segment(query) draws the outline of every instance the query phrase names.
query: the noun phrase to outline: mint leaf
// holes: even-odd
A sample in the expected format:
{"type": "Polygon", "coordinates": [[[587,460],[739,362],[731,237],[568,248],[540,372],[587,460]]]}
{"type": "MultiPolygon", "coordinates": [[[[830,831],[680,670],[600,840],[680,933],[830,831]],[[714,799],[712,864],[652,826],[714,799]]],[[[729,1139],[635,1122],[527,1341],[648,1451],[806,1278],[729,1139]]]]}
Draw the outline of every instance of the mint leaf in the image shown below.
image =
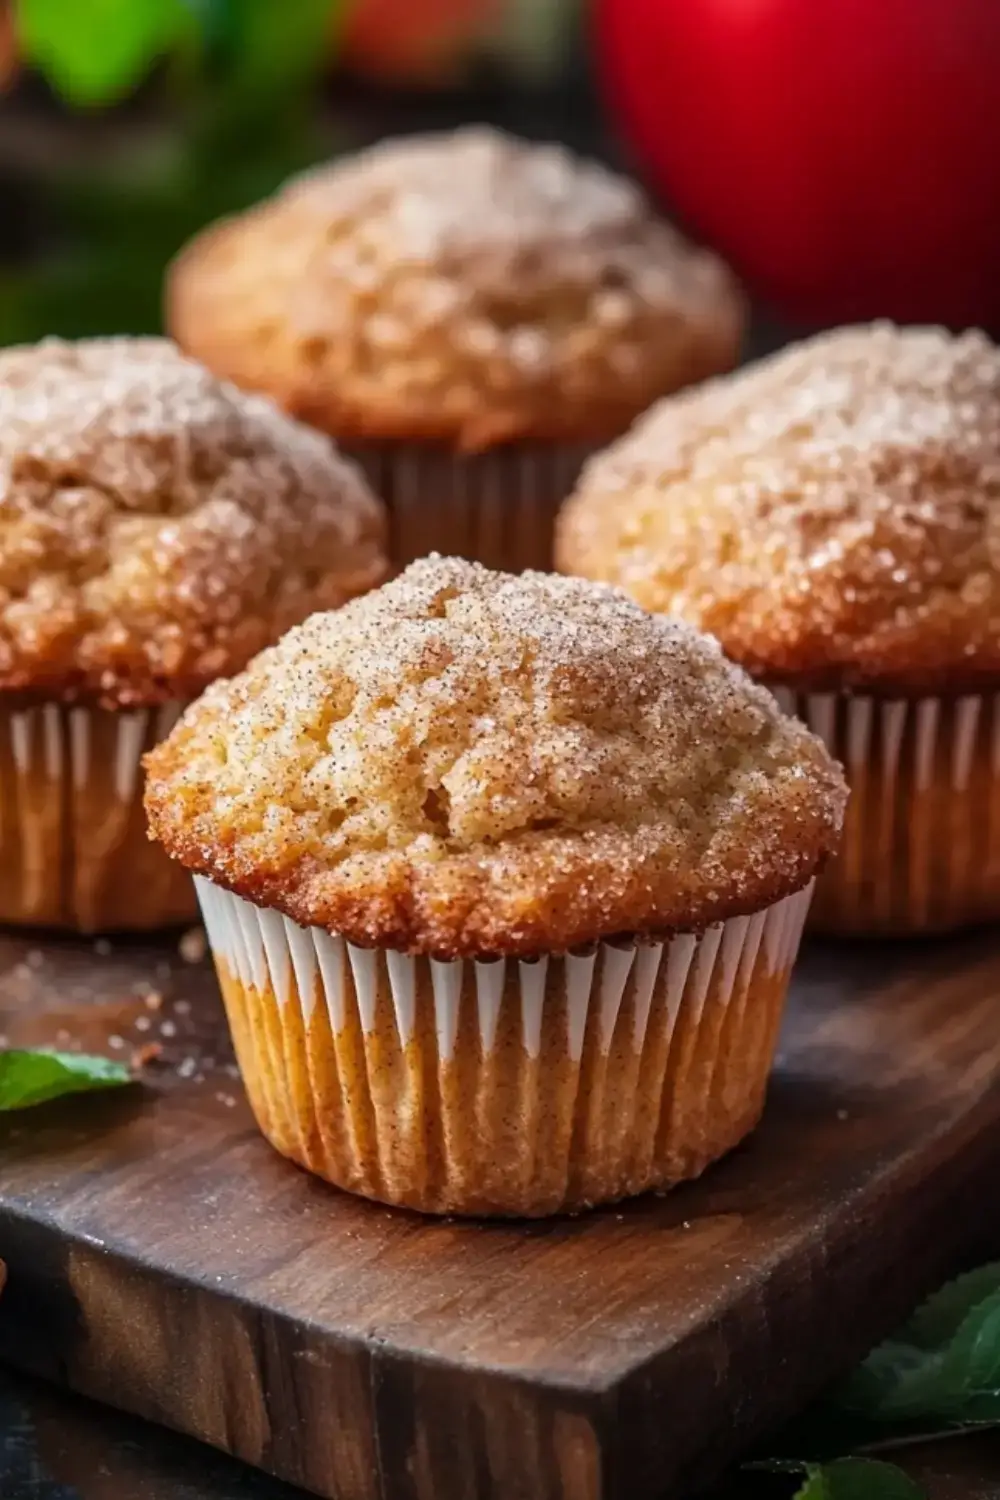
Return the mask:
{"type": "Polygon", "coordinates": [[[888,1393],[884,1404],[887,1416],[904,1415],[912,1421],[938,1415],[961,1420],[971,1404],[982,1397],[993,1398],[1000,1386],[1000,1291],[968,1313],[951,1339],[940,1349],[926,1353],[920,1363],[902,1375],[896,1390],[888,1393]]]}
{"type": "MultiPolygon", "coordinates": [[[[17,0],[17,32],[26,57],[43,73],[54,88],[71,103],[84,106],[110,103],[124,96],[145,77],[155,62],[173,47],[180,37],[188,35],[195,21],[183,0],[17,0]]],[[[278,11],[287,12],[287,6],[274,6],[278,11]]]]}
{"type": "Polygon", "coordinates": [[[878,1346],[840,1387],[836,1394],[837,1404],[851,1411],[869,1416],[881,1410],[906,1378],[925,1368],[928,1359],[925,1352],[908,1343],[903,1343],[894,1338],[878,1346]]]}
{"type": "Polygon", "coordinates": [[[119,1087],[133,1081],[127,1067],[103,1057],[62,1053],[45,1050],[14,1050],[0,1051],[0,1111],[11,1111],[29,1107],[75,1093],[119,1087]]]}
{"type": "Polygon", "coordinates": [[[923,1349],[933,1350],[955,1335],[968,1314],[994,1294],[1000,1291],[1000,1262],[994,1262],[967,1273],[950,1282],[926,1301],[913,1315],[897,1336],[901,1341],[923,1349]]]}
{"type": "Polygon", "coordinates": [[[897,1467],[883,1462],[859,1458],[846,1458],[824,1465],[808,1467],[806,1481],[796,1494],[795,1500],[927,1500],[925,1492],[897,1467]]]}
{"type": "Polygon", "coordinates": [[[993,1263],[950,1283],[926,1302],[893,1338],[879,1347],[834,1395],[834,1404],[879,1425],[927,1424],[957,1427],[1000,1421],[1000,1267],[993,1263]]]}

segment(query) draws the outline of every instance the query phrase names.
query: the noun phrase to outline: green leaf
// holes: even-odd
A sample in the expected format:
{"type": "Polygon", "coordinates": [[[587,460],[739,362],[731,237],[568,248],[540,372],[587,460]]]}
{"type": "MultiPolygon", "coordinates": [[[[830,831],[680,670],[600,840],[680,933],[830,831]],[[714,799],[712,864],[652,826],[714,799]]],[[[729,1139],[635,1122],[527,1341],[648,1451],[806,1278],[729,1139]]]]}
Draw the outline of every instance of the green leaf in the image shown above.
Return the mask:
{"type": "Polygon", "coordinates": [[[968,1314],[994,1294],[1000,1291],[1000,1262],[993,1262],[970,1272],[950,1282],[926,1301],[913,1315],[897,1336],[900,1341],[923,1349],[934,1350],[952,1338],[968,1314]]]}
{"type": "Polygon", "coordinates": [[[878,1415],[882,1421],[904,1421],[916,1422],[939,1419],[959,1423],[970,1418],[979,1419],[982,1398],[991,1399],[1000,1385],[1000,1293],[969,1313],[951,1340],[940,1349],[924,1352],[919,1362],[902,1371],[895,1386],[885,1392],[878,1415]]]}
{"type": "Polygon", "coordinates": [[[927,1500],[926,1493],[900,1469],[887,1463],[860,1458],[845,1458],[825,1465],[808,1466],[806,1481],[796,1494],[795,1500],[927,1500]]]}
{"type": "Polygon", "coordinates": [[[881,1345],[834,1395],[835,1405],[881,1425],[933,1424],[958,1427],[1000,1420],[1000,1267],[994,1264],[957,1279],[927,1301],[892,1339],[881,1345]]]}
{"type": "Polygon", "coordinates": [[[45,1050],[14,1050],[0,1051],[0,1111],[11,1111],[29,1107],[72,1094],[124,1086],[132,1081],[128,1067],[103,1057],[62,1053],[45,1050]]]}
{"type": "Polygon", "coordinates": [[[900,1342],[893,1338],[878,1346],[841,1386],[837,1393],[837,1404],[854,1412],[870,1414],[880,1409],[904,1379],[926,1365],[926,1354],[912,1345],[900,1342]]]}
{"type": "MultiPolygon", "coordinates": [[[[21,45],[29,61],[40,69],[55,89],[71,103],[84,106],[106,104],[123,97],[143,79],[157,61],[183,37],[189,36],[194,23],[193,14],[182,0],[17,0],[17,27],[21,45]]],[[[282,13],[289,7],[278,4],[273,7],[282,13]]]]}

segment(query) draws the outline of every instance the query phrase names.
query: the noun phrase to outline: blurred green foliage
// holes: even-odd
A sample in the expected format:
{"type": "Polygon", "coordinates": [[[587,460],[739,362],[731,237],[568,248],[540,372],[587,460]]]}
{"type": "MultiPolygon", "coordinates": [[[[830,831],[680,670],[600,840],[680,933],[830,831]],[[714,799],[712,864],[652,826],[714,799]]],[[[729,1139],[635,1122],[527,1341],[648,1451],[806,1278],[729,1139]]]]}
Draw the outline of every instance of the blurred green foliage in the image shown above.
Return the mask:
{"type": "Polygon", "coordinates": [[[197,34],[195,11],[182,0],[18,0],[15,13],[19,43],[25,58],[43,72],[57,91],[74,104],[91,105],[111,102],[134,87],[163,55],[179,44],[189,44],[197,34]]]}
{"type": "Polygon", "coordinates": [[[15,20],[20,46],[26,60],[40,70],[67,102],[79,106],[110,105],[130,93],[165,59],[184,59],[191,71],[205,70],[216,87],[223,85],[228,93],[272,99],[298,86],[328,59],[337,13],[343,9],[343,0],[15,0],[15,20]]]}
{"type": "MultiPolygon", "coordinates": [[[[330,59],[338,6],[335,0],[19,0],[16,15],[22,53],[70,109],[90,112],[120,103],[144,84],[141,109],[132,104],[100,157],[84,150],[28,182],[28,195],[37,201],[45,232],[16,263],[0,263],[0,343],[30,341],[51,332],[73,337],[118,331],[136,333],[159,329],[162,275],[167,262],[192,233],[219,216],[243,208],[270,192],[290,174],[330,152],[317,107],[318,81],[330,59]]],[[[84,143],[89,123],[82,118],[77,129],[84,143]]]]}

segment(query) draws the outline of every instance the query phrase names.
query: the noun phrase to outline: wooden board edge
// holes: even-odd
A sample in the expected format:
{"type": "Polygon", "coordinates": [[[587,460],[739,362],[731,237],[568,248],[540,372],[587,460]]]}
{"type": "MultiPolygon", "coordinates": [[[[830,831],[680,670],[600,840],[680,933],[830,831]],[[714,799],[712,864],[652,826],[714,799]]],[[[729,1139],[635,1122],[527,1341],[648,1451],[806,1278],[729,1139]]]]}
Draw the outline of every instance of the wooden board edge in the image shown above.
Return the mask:
{"type": "Polygon", "coordinates": [[[427,1500],[428,1496],[483,1494],[486,1475],[501,1476],[512,1493],[537,1495],[548,1500],[601,1500],[607,1491],[604,1464],[606,1402],[600,1393],[558,1386],[541,1388],[502,1370],[473,1371],[440,1359],[400,1353],[373,1342],[333,1338],[204,1285],[153,1271],[80,1238],[68,1242],[56,1229],[0,1209],[0,1231],[12,1277],[0,1307],[0,1359],[15,1368],[207,1443],[277,1477],[334,1500],[427,1500]],[[330,1432],[327,1444],[301,1444],[301,1432],[330,1432]]]}
{"type": "Polygon", "coordinates": [[[919,1301],[965,1267],[992,1259],[1000,1250],[1000,1131],[996,1106],[985,1103],[973,1114],[983,1122],[971,1144],[964,1129],[930,1174],[895,1195],[895,1214],[880,1219],[877,1207],[893,1173],[878,1180],[849,1216],[831,1218],[825,1239],[809,1251],[795,1281],[782,1274],[782,1267],[747,1289],[747,1295],[681,1343],[626,1373],[616,1387],[609,1489],[615,1500],[691,1493],[717,1479],[726,1467],[793,1416],[864,1358],[871,1348],[898,1328],[919,1301]],[[742,1365],[732,1401],[724,1407],[717,1432],[706,1439],[703,1416],[689,1422],[684,1414],[719,1408],[713,1398],[735,1337],[729,1331],[737,1322],[743,1358],[751,1347],[757,1356],[753,1366],[742,1365]],[[747,1301],[753,1301],[758,1337],[746,1339],[747,1301]],[[837,1284],[837,1298],[815,1297],[816,1284],[837,1284]],[[665,1389],[670,1388],[671,1422],[662,1421],[665,1389]],[[867,1253],[874,1234],[881,1237],[878,1257],[867,1253]],[[698,1433],[697,1445],[684,1446],[684,1433],[698,1433]]]}

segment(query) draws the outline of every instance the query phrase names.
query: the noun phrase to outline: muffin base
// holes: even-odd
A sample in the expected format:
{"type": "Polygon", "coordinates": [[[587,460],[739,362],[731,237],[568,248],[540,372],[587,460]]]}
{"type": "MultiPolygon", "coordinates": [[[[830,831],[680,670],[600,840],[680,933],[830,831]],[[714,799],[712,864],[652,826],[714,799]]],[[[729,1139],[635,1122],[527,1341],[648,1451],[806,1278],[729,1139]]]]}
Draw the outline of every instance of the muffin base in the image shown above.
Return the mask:
{"type": "Polygon", "coordinates": [[[389,556],[397,569],[432,552],[464,557],[501,571],[548,570],[552,569],[555,516],[575,484],[584,463],[593,450],[589,445],[512,444],[480,453],[457,453],[441,448],[404,443],[343,446],[344,453],[360,465],[373,488],[390,510],[389,556]]]}
{"type": "Polygon", "coordinates": [[[26,709],[0,711],[0,923],[71,930],[86,933],[152,929],[191,921],[198,914],[191,878],[148,839],[142,800],[141,756],[169,731],[182,709],[173,703],[152,710],[120,711],[48,704],[26,709]]]}
{"type": "Polygon", "coordinates": [[[851,790],[840,852],[820,877],[810,917],[810,929],[832,934],[898,936],[947,931],[1000,920],[1000,697],[926,698],[907,702],[830,694],[799,695],[781,687],[774,692],[783,709],[803,719],[845,766],[851,790]]]}
{"type": "Polygon", "coordinates": [[[526,961],[448,962],[353,946],[316,928],[305,929],[197,877],[196,882],[247,1094],[262,1132],[280,1152],[339,1187],[372,1199],[429,1213],[486,1216],[542,1216],[614,1201],[695,1177],[747,1135],[761,1115],[785,996],[812,888],[757,914],[651,946],[601,944],[589,953],[526,961]]]}

